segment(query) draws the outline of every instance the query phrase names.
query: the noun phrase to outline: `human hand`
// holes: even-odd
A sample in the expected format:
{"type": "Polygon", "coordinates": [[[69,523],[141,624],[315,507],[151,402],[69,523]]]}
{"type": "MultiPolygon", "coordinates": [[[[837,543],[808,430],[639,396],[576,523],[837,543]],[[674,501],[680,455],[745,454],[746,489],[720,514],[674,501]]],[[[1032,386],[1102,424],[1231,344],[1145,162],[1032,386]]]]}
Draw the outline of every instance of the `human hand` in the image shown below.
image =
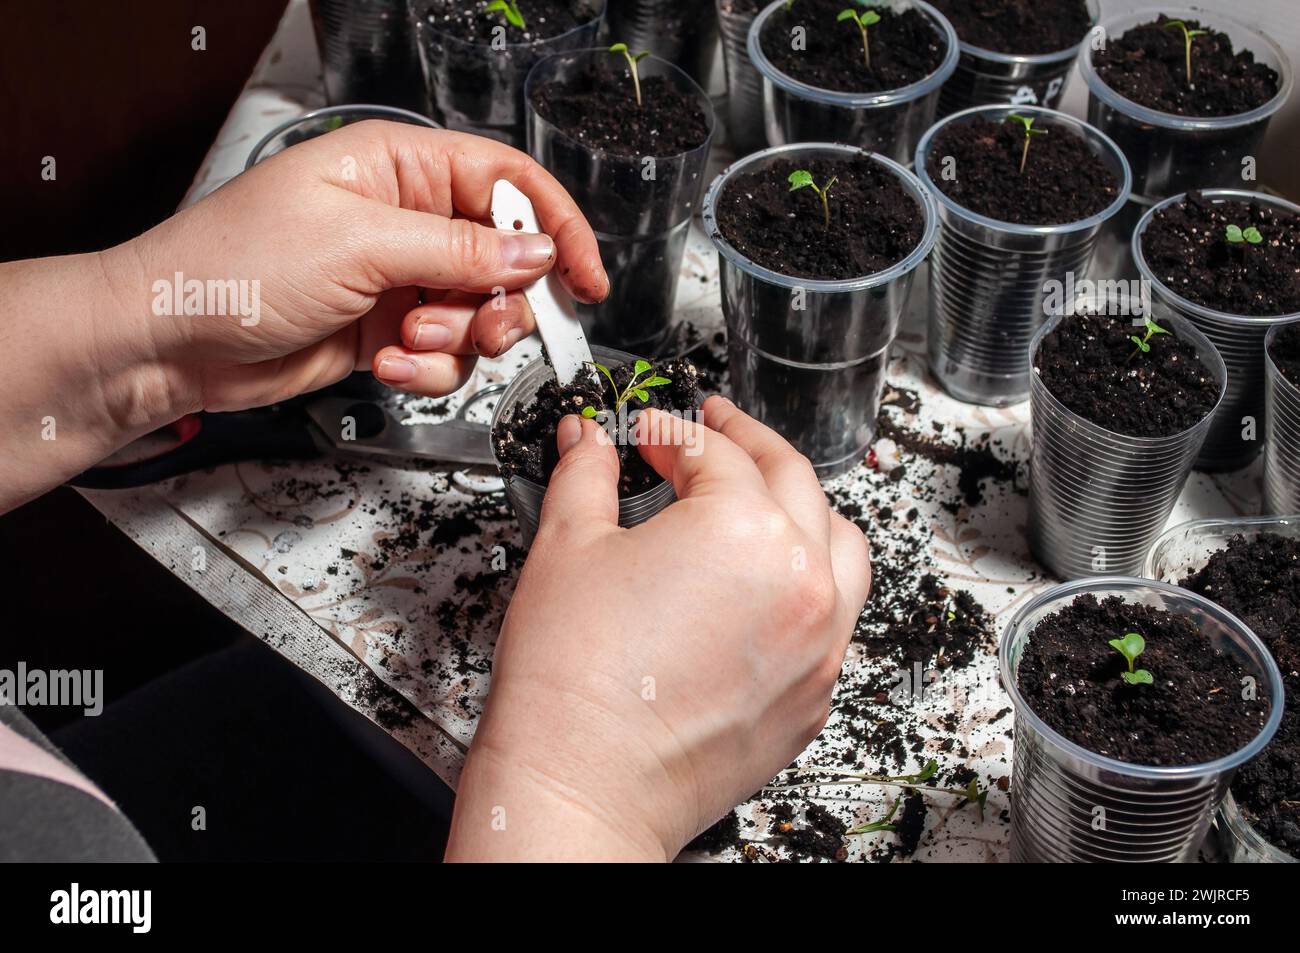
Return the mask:
{"type": "Polygon", "coordinates": [[[648,411],[638,421],[639,450],[656,471],[673,482],[679,500],[640,527],[617,527],[617,458],[598,424],[569,416],[556,435],[563,456],[550,480],[539,529],[499,636],[489,697],[460,784],[447,859],[671,859],[696,834],[771,779],[817,735],[828,716],[831,693],[871,581],[867,543],[860,529],[830,510],[812,468],[785,440],[717,396],[704,404],[704,426],[648,411]],[[655,429],[661,433],[655,446],[643,442],[655,429]]]}

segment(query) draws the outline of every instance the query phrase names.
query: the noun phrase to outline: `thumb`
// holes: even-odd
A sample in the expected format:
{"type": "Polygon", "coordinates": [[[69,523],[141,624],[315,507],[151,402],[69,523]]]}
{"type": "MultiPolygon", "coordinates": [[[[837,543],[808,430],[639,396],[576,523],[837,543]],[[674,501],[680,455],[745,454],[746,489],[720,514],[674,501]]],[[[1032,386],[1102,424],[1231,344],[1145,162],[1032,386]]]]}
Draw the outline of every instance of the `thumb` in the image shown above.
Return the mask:
{"type": "Polygon", "coordinates": [[[564,534],[580,529],[617,527],[618,518],[618,490],[619,462],[617,454],[603,428],[594,421],[568,415],[562,419],[557,430],[557,445],[561,458],[550,479],[540,516],[539,534],[558,533],[564,534]]]}

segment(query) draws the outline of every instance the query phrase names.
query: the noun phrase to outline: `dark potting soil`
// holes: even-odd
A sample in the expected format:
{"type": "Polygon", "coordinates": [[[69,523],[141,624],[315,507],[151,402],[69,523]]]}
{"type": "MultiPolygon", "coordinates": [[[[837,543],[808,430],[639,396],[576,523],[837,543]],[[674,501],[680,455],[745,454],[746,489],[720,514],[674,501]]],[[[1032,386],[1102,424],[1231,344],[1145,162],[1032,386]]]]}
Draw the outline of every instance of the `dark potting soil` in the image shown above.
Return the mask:
{"type": "Polygon", "coordinates": [[[721,235],[738,251],[765,268],[783,275],[821,280],[839,280],[866,276],[883,270],[904,259],[921,241],[923,216],[917,202],[906,193],[896,177],[865,156],[845,159],[779,160],[760,171],[738,174],[728,182],[717,201],[716,218],[721,235]],[[790,191],[789,175],[800,168],[810,172],[819,188],[834,178],[829,194],[830,224],[828,229],[821,201],[811,188],[790,191]]]}
{"type": "Polygon", "coordinates": [[[1058,52],[1074,46],[1084,38],[1093,23],[1084,0],[931,0],[932,4],[949,19],[961,41],[986,50],[1019,55],[1034,55],[1058,52]]]}
{"type": "Polygon", "coordinates": [[[1136,26],[1119,37],[1109,37],[1104,49],[1093,51],[1093,65],[1100,79],[1129,101],[1163,112],[1186,116],[1207,117],[1234,115],[1250,111],[1272,100],[1279,91],[1279,74],[1271,68],[1256,61],[1252,50],[1234,51],[1230,37],[1195,20],[1185,21],[1189,30],[1208,29],[1208,33],[1192,38],[1192,84],[1188,84],[1185,36],[1181,28],[1165,26],[1174,20],[1161,13],[1155,21],[1136,26]]]}
{"type": "MultiPolygon", "coordinates": [[[[614,401],[608,381],[592,370],[588,376],[581,375],[572,384],[562,387],[553,376],[542,384],[532,402],[518,408],[492,432],[492,440],[502,475],[507,478],[520,476],[539,484],[546,485],[559,459],[556,444],[556,430],[561,419],[568,414],[581,414],[584,407],[593,406],[602,411],[609,410],[614,401]]],[[[672,360],[654,366],[652,373],[669,379],[671,384],[646,390],[649,400],[643,402],[634,397],[625,406],[630,429],[634,412],[647,406],[682,413],[697,409],[702,401],[697,382],[697,370],[688,360],[672,360]]],[[[644,460],[629,440],[614,443],[620,459],[619,496],[626,497],[648,490],[661,482],[661,478],[644,460]]],[[[617,364],[608,368],[621,392],[635,374],[633,364],[617,364]]]]}
{"type": "Polygon", "coordinates": [[[824,807],[813,802],[806,802],[804,806],[805,824],[798,822],[794,805],[788,802],[782,802],[775,805],[771,813],[770,832],[773,838],[788,848],[793,860],[808,859],[841,862],[847,859],[848,852],[845,842],[847,825],[824,807]]]}
{"type": "Polygon", "coordinates": [[[839,0],[798,0],[791,9],[780,9],[766,21],[760,39],[762,49],[775,68],[796,80],[814,87],[845,92],[875,92],[901,88],[921,80],[940,67],[947,51],[942,37],[920,11],[912,8],[900,13],[887,7],[875,7],[881,21],[867,28],[871,68],[867,67],[861,33],[853,23],[836,21],[838,13],[854,4],[839,0]],[[805,49],[794,49],[792,30],[802,26],[806,40],[805,49]]]}
{"type": "Polygon", "coordinates": [[[1023,175],[1019,169],[1024,155],[1025,129],[1021,122],[1009,119],[999,123],[978,115],[970,121],[948,125],[933,141],[927,171],[934,184],[964,208],[999,221],[1031,225],[1057,225],[1078,221],[1099,213],[1116,201],[1120,180],[1080,137],[1064,127],[1044,128],[1046,135],[1032,135],[1023,175]]]}
{"type": "Polygon", "coordinates": [[[1241,685],[1245,670],[1235,658],[1213,649],[1191,618],[1113,597],[1100,601],[1092,594],[1082,594],[1070,605],[1042,619],[1032,631],[1018,666],[1017,685],[1030,708],[1053,729],[1091,752],[1132,764],[1171,766],[1205,763],[1238,751],[1259,733],[1267,719],[1269,706],[1267,698],[1244,699],[1241,685]],[[1128,685],[1120,675],[1128,669],[1125,658],[1107,643],[1132,631],[1142,635],[1147,645],[1135,665],[1152,673],[1154,684],[1128,685]]]}
{"type": "Polygon", "coordinates": [[[1270,352],[1270,356],[1285,378],[1300,388],[1300,323],[1295,323],[1285,327],[1275,336],[1270,352]]]}
{"type": "Polygon", "coordinates": [[[519,7],[526,23],[523,30],[511,24],[500,12],[487,12],[491,0],[418,0],[413,5],[419,17],[430,29],[451,35],[471,43],[488,45],[497,37],[496,29],[505,26],[505,42],[509,44],[527,44],[559,36],[595,18],[597,14],[596,4],[589,0],[524,0],[519,7]]]}
{"type": "Polygon", "coordinates": [[[1232,783],[1232,794],[1248,820],[1271,843],[1294,856],[1300,856],[1300,539],[1265,533],[1248,539],[1239,535],[1230,539],[1227,548],[1213,554],[1204,568],[1179,582],[1182,587],[1210,598],[1246,622],[1271,651],[1282,673],[1286,698],[1283,722],[1264,752],[1239,769],[1232,783]]]}
{"type": "Polygon", "coordinates": [[[1239,201],[1215,202],[1194,191],[1186,199],[1155,213],[1142,237],[1142,252],[1155,277],[1177,294],[1203,306],[1236,315],[1273,316],[1300,312],[1300,217],[1266,203],[1239,201]],[[1263,238],[1262,243],[1228,242],[1226,235],[1229,224],[1244,230],[1255,226],[1263,238]]]}
{"type": "Polygon", "coordinates": [[[1068,316],[1042,340],[1034,359],[1034,371],[1054,397],[1073,412],[1113,433],[1146,438],[1170,436],[1191,428],[1211,412],[1219,396],[1219,385],[1193,348],[1172,333],[1153,336],[1148,343],[1151,350],[1143,354],[1129,337],[1145,337],[1146,331],[1133,325],[1132,319],[1082,314],[1068,316]]]}
{"type": "Polygon", "coordinates": [[[642,104],[637,106],[630,72],[624,64],[620,69],[611,55],[611,65],[578,75],[568,82],[555,81],[539,85],[532,93],[532,103],[540,115],[569,135],[596,150],[624,156],[673,156],[700,147],[710,135],[708,119],[696,98],[680,90],[664,77],[646,77],[641,80],[642,104]]]}

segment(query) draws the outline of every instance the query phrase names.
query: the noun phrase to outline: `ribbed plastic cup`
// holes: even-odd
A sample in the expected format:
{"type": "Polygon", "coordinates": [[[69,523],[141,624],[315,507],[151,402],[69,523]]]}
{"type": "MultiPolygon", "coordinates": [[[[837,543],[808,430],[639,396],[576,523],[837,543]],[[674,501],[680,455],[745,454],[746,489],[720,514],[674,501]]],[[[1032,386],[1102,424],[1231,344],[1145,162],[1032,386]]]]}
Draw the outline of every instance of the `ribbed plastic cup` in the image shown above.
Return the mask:
{"type": "Polygon", "coordinates": [[[767,143],[764,128],[763,97],[762,78],[751,62],[748,51],[748,34],[756,14],[733,0],[715,0],[722,46],[727,89],[726,106],[726,118],[729,140],[735,155],[742,156],[766,147],[767,143]]]}
{"type": "Polygon", "coordinates": [[[1280,47],[1269,38],[1219,12],[1201,9],[1154,7],[1103,19],[1080,48],[1078,64],[1089,91],[1088,121],[1119,144],[1133,168],[1133,192],[1157,199],[1191,189],[1225,187],[1241,183],[1244,158],[1257,155],[1270,119],[1284,105],[1293,85],[1292,67],[1280,47]],[[1172,19],[1194,19],[1230,36],[1235,48],[1252,50],[1256,59],[1280,73],[1279,91],[1272,100],[1248,112],[1223,117],[1190,117],[1167,113],[1139,105],[1116,92],[1097,75],[1092,62],[1094,44],[1104,38],[1117,38],[1135,26],[1154,21],[1161,12],[1172,19]]]}
{"type": "Polygon", "coordinates": [[[426,0],[410,0],[410,12],[430,103],[430,114],[447,128],[489,137],[523,150],[526,146],[524,86],[529,73],[539,61],[553,54],[596,46],[606,4],[604,0],[588,0],[594,17],[564,34],[531,44],[500,44],[500,49],[490,44],[471,43],[433,27],[424,16],[432,7],[426,0]]]}
{"type": "Polygon", "coordinates": [[[603,42],[607,45],[619,42],[626,43],[633,52],[647,51],[678,66],[702,86],[707,86],[717,50],[718,24],[707,0],[616,0],[607,8],[603,42]]]}
{"type": "MultiPolygon", "coordinates": [[[[1184,200],[1186,195],[1177,195],[1159,203],[1144,215],[1133,234],[1131,251],[1141,279],[1150,284],[1153,310],[1157,321],[1170,314],[1176,314],[1189,320],[1212,341],[1228,367],[1228,390],[1201,454],[1195,463],[1197,470],[1212,471],[1234,470],[1248,465],[1262,449],[1267,436],[1265,408],[1265,336],[1274,325],[1300,318],[1300,313],[1274,316],[1249,316],[1229,314],[1194,303],[1162,283],[1147,263],[1141,247],[1142,238],[1154,215],[1168,206],[1184,200]]],[[[1272,205],[1300,216],[1300,206],[1275,196],[1233,189],[1210,189],[1201,193],[1213,201],[1246,201],[1272,205]]]]}
{"type": "Polygon", "coordinates": [[[766,139],[773,145],[818,141],[836,141],[858,146],[905,164],[911,161],[917,140],[933,122],[941,87],[955,71],[960,52],[956,33],[945,17],[923,0],[912,0],[911,6],[924,14],[947,48],[944,60],[934,72],[906,87],[872,93],[858,93],[829,90],[801,82],[777,70],[762,50],[760,38],[765,23],[786,1],[775,0],[754,18],[747,41],[749,58],[762,77],[766,139]]]}
{"type": "MultiPolygon", "coordinates": [[[[1051,109],[1060,102],[1083,40],[1057,52],[1027,55],[1003,53],[986,49],[961,41],[959,62],[953,75],[942,87],[937,116],[945,117],[975,106],[997,104],[1036,105],[1051,109]]],[[[1086,4],[1093,25],[1099,20],[1098,0],[1087,0],[1086,4]]]]}
{"type": "Polygon", "coordinates": [[[1212,817],[1238,767],[1263,749],[1281,722],[1284,699],[1280,673],[1268,650],[1243,622],[1207,599],[1167,584],[1122,575],[1066,583],[1039,594],[1020,609],[1006,627],[999,648],[1000,677],[1015,709],[1014,759],[1011,786],[1011,860],[1015,862],[1178,862],[1194,860],[1212,817]],[[1260,732],[1244,747],[1212,762],[1181,766],[1133,765],[1089,751],[1048,726],[1023,699],[1017,683],[1018,664],[1037,624],[1086,592],[1101,600],[1112,596],[1188,617],[1206,639],[1206,647],[1233,655],[1258,685],[1258,697],[1269,700],[1269,717],[1260,732]]]}
{"type": "MultiPolygon", "coordinates": [[[[554,175],[576,201],[597,235],[602,261],[610,280],[610,295],[597,305],[578,304],[578,313],[590,342],[654,355],[673,328],[675,294],[691,220],[697,209],[716,122],[710,98],[683,70],[653,55],[637,65],[642,80],[659,76],[696,101],[708,122],[708,135],[700,145],[683,153],[653,157],[616,155],[598,150],[566,133],[539,114],[533,106],[532,93],[539,85],[586,74],[597,66],[620,62],[604,48],[557,55],[539,62],[526,83],[529,153],[554,175]]],[[[636,108],[629,88],[629,108],[636,108]]]]}
{"type": "MultiPolygon", "coordinates": [[[[493,410],[489,432],[495,435],[499,424],[510,419],[516,409],[530,401],[546,381],[554,378],[554,369],[540,357],[523,369],[505,389],[493,410]]],[[[503,479],[505,494],[521,526],[524,546],[530,546],[536,534],[547,487],[517,475],[503,479]]],[[[619,499],[619,525],[626,528],[645,522],[676,499],[671,481],[663,481],[641,493],[619,499]]],[[[593,357],[607,366],[635,361],[634,355],[614,349],[592,346],[593,357]]]]}
{"type": "MultiPolygon", "coordinates": [[[[1156,438],[1143,438],[1110,431],[1070,411],[1050,391],[1036,372],[1031,375],[1031,449],[1029,538],[1034,555],[1060,578],[1067,579],[1116,573],[1129,574],[1140,572],[1151,544],[1160,533],[1180,493],[1211,424],[1213,412],[1182,433],[1156,438]]],[[[1185,320],[1175,317],[1165,327],[1193,347],[1219,384],[1221,402],[1227,370],[1208,339],[1185,320]]],[[[1041,341],[1069,316],[1056,316],[1040,329],[1029,348],[1031,367],[1041,341]]]]}
{"type": "Polygon", "coordinates": [[[1272,514],[1300,514],[1300,387],[1281,372],[1270,352],[1273,342],[1284,327],[1297,322],[1273,326],[1266,337],[1265,350],[1266,373],[1265,380],[1266,428],[1267,436],[1264,471],[1264,512],[1272,514]]]}
{"type": "Polygon", "coordinates": [[[394,107],[366,104],[327,107],[309,112],[281,124],[259,140],[250,153],[245,165],[247,169],[297,143],[318,137],[336,128],[372,119],[400,122],[435,129],[441,128],[436,122],[422,115],[394,107]]]}
{"type": "Polygon", "coordinates": [[[967,403],[1002,406],[1024,400],[1030,392],[1029,342],[1045,321],[1049,281],[1064,287],[1085,278],[1104,223],[1124,208],[1130,192],[1130,169],[1118,147],[1099,131],[1066,114],[1037,107],[996,105],[975,107],[942,120],[925,133],[917,149],[914,168],[918,177],[939,203],[940,234],[930,265],[930,292],[928,316],[928,356],[932,372],[950,395],[967,403]],[[938,135],[949,126],[983,118],[1000,123],[1013,113],[1035,119],[1036,128],[1067,131],[1081,138],[1121,182],[1116,196],[1107,208],[1086,219],[1055,225],[1017,225],[982,216],[956,203],[929,175],[928,164],[938,135]]]}
{"type": "Polygon", "coordinates": [[[407,10],[407,0],[310,0],[310,12],[321,62],[326,97],[330,104],[376,103],[423,112],[427,111],[426,93],[407,10]]]}
{"type": "Polygon", "coordinates": [[[889,355],[914,272],[932,248],[938,227],[934,200],[913,175],[893,160],[842,144],[810,143],[773,147],[751,155],[728,167],[713,181],[704,200],[703,225],[718,252],[723,313],[727,323],[731,390],[737,404],[778,432],[810,460],[823,480],[858,466],[873,440],[889,355]],[[841,159],[864,156],[893,174],[920,209],[924,222],[921,241],[903,260],[877,274],[836,281],[822,281],[785,276],[765,268],[740,253],[721,233],[716,222],[716,206],[728,182],[738,174],[759,171],[787,159],[841,159]]]}

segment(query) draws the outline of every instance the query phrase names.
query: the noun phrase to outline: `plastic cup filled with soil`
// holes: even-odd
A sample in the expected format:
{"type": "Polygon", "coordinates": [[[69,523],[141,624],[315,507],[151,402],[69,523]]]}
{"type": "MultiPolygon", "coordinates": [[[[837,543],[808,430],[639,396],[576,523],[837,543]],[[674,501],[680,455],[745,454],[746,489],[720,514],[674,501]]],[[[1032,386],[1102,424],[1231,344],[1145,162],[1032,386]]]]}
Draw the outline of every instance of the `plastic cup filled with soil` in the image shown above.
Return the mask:
{"type": "Polygon", "coordinates": [[[935,8],[920,0],[905,4],[871,6],[847,4],[841,0],[800,0],[793,4],[775,0],[759,13],[751,26],[747,44],[750,59],[763,78],[765,136],[772,145],[817,141],[844,142],[908,163],[919,137],[933,122],[941,88],[955,70],[959,56],[958,41],[951,25],[935,8]]]}
{"type": "Polygon", "coordinates": [[[702,87],[707,87],[717,54],[718,22],[708,0],[618,0],[608,5],[601,40],[607,46],[621,41],[636,50],[645,50],[678,66],[702,87]]]}
{"type": "Polygon", "coordinates": [[[561,54],[542,61],[527,81],[528,147],[531,155],[549,170],[575,199],[597,235],[611,290],[606,300],[596,305],[579,304],[579,315],[591,342],[641,353],[653,353],[670,334],[678,279],[691,220],[698,206],[716,120],[709,97],[686,73],[668,62],[619,42],[608,49],[561,54]]]}
{"type": "Polygon", "coordinates": [[[958,36],[961,54],[954,75],[944,84],[939,102],[938,116],[945,116],[978,105],[1009,103],[1054,108],[1061,100],[1081,45],[1099,17],[1099,0],[932,0],[933,5],[949,20],[958,36]]]}
{"type": "Polygon", "coordinates": [[[1085,281],[1101,229],[1127,202],[1130,180],[1129,167],[1118,147],[1099,131],[1069,116],[1043,108],[1003,106],[976,107],[942,120],[926,133],[916,152],[915,172],[939,202],[940,234],[930,265],[928,352],[930,368],[949,394],[965,402],[999,406],[1023,401],[1030,392],[1029,343],[1050,312],[1059,313],[1085,281]]]}
{"type": "Polygon", "coordinates": [[[1150,546],[1160,533],[1186,481],[1225,390],[1226,368],[1210,342],[1193,325],[1177,317],[1158,323],[1128,299],[1112,301],[1092,299],[1049,321],[1033,341],[1032,362],[1029,542],[1036,557],[1062,579],[1140,571],[1150,546]]]}
{"type": "Polygon", "coordinates": [[[1265,646],[1241,619],[1206,598],[1165,583],[1120,575],[1062,584],[1033,598],[1018,611],[1004,631],[999,654],[1002,680],[1015,708],[1014,764],[1011,785],[1011,855],[1013,862],[1182,862],[1194,860],[1233,774],[1267,745],[1283,719],[1283,690],[1280,670],[1265,646]]]}
{"type": "Polygon", "coordinates": [[[448,128],[490,137],[523,149],[526,143],[524,85],[530,70],[547,55],[596,46],[606,0],[460,0],[410,0],[410,12],[433,117],[448,128]]]}
{"type": "Polygon", "coordinates": [[[934,200],[909,171],[890,159],[846,145],[819,143],[776,147],[751,155],[729,167],[712,183],[704,202],[703,225],[718,251],[723,312],[727,324],[731,389],[737,404],[782,434],[826,478],[858,466],[873,441],[889,355],[914,272],[933,246],[937,225],[934,200]]]}
{"type": "Polygon", "coordinates": [[[1264,512],[1274,514],[1300,514],[1300,319],[1275,326],[1266,339],[1266,427],[1268,436],[1265,448],[1264,483],[1264,512]]]}
{"type": "Polygon", "coordinates": [[[725,113],[729,144],[735,156],[743,156],[767,146],[764,124],[762,78],[748,56],[748,33],[757,13],[766,5],[764,0],[715,0],[726,82],[725,113]]]}
{"type": "Polygon", "coordinates": [[[1234,776],[1217,825],[1223,856],[1230,862],[1300,862],[1300,516],[1285,518],[1257,518],[1196,520],[1171,528],[1153,546],[1146,575],[1177,584],[1214,602],[1244,621],[1266,646],[1278,664],[1285,689],[1285,709],[1279,729],[1262,752],[1242,766],[1234,776]]]}
{"type": "Polygon", "coordinates": [[[1271,327],[1300,317],[1300,206],[1274,196],[1224,188],[1177,195],[1153,207],[1140,221],[1132,239],[1132,253],[1143,281],[1149,283],[1155,315],[1177,314],[1194,323],[1214,344],[1228,367],[1228,391],[1196,466],[1207,471],[1235,470],[1250,464],[1267,440],[1266,403],[1265,339],[1271,327]]]}
{"type": "Polygon", "coordinates": [[[1284,105],[1294,81],[1287,56],[1270,38],[1220,13],[1199,9],[1154,8],[1105,18],[1080,49],[1078,64],[1089,91],[1088,121],[1119,143],[1133,167],[1134,192],[1156,200],[1194,188],[1227,187],[1240,182],[1251,170],[1271,117],[1284,105]]]}
{"type": "Polygon", "coordinates": [[[595,420],[607,432],[619,457],[619,524],[627,528],[645,521],[675,500],[672,484],[662,479],[642,458],[636,446],[637,420],[643,409],[654,408],[693,421],[702,402],[696,368],[687,360],[653,362],[616,350],[592,346],[594,363],[572,383],[561,386],[551,366],[542,358],[525,367],[502,394],[491,416],[491,441],[507,497],[521,525],[525,547],[530,545],[536,532],[547,484],[559,458],[555,435],[561,419],[570,414],[595,420]]]}

